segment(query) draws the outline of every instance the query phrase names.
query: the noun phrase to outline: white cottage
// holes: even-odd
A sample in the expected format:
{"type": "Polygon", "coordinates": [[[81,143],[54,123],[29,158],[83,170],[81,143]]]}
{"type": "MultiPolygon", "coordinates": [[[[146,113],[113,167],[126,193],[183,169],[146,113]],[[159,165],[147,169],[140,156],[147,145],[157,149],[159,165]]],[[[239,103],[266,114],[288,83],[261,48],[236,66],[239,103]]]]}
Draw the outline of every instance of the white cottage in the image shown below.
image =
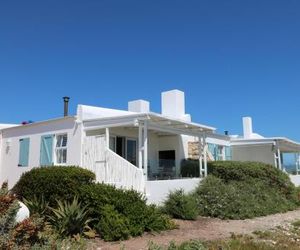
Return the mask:
{"type": "Polygon", "coordinates": [[[201,176],[205,176],[207,172],[207,160],[216,159],[226,159],[225,147],[229,147],[229,137],[215,134],[215,128],[209,126],[191,122],[191,116],[185,113],[185,105],[184,92],[177,90],[162,92],[161,99],[162,103],[161,114],[151,112],[149,102],[142,100],[136,100],[128,103],[128,111],[82,105],[78,105],[76,116],[66,116],[61,118],[0,129],[1,147],[0,170],[0,182],[7,180],[10,187],[15,184],[23,172],[30,170],[34,167],[54,165],[77,165],[95,172],[97,181],[111,184],[124,188],[132,188],[145,193],[151,202],[161,202],[170,190],[177,188],[183,188],[188,191],[195,187],[199,183],[199,178],[193,178],[185,179],[181,178],[180,169],[181,160],[189,157],[189,144],[197,141],[197,151],[201,176]],[[208,153],[208,145],[217,145],[212,153],[208,153]],[[210,144],[206,143],[207,139],[210,144]]]}
{"type": "Polygon", "coordinates": [[[293,166],[291,166],[297,174],[300,172],[300,143],[296,142],[284,137],[265,137],[259,134],[253,132],[252,121],[252,117],[243,117],[243,136],[232,136],[230,142],[232,154],[232,159],[238,161],[257,161],[267,163],[284,171],[288,164],[293,166]],[[294,157],[290,159],[289,163],[284,162],[284,154],[294,155],[294,157]],[[292,164],[292,160],[294,161],[292,164]]]}
{"type": "MultiPolygon", "coordinates": [[[[161,114],[151,112],[149,102],[144,100],[136,100],[128,103],[128,110],[120,110],[82,105],[78,105],[76,116],[68,116],[67,108],[68,98],[65,97],[64,117],[22,125],[16,125],[0,124],[0,182],[8,181],[9,187],[13,186],[18,180],[22,173],[36,167],[56,165],[76,165],[93,171],[96,175],[96,180],[128,189],[132,188],[146,194],[149,202],[160,203],[170,191],[180,188],[190,192],[197,184],[202,177],[207,175],[207,160],[224,160],[259,161],[272,164],[276,167],[283,169],[282,152],[293,152],[297,154],[296,161],[297,171],[299,171],[299,160],[300,144],[282,137],[266,138],[252,132],[252,118],[244,118],[244,135],[239,137],[216,134],[213,127],[197,123],[191,122],[191,116],[185,112],[185,94],[177,89],[161,93],[161,114]],[[181,161],[186,158],[199,159],[199,169],[200,175],[195,178],[182,178],[180,169],[181,161]]],[[[300,182],[298,176],[293,182],[300,182]]]]}

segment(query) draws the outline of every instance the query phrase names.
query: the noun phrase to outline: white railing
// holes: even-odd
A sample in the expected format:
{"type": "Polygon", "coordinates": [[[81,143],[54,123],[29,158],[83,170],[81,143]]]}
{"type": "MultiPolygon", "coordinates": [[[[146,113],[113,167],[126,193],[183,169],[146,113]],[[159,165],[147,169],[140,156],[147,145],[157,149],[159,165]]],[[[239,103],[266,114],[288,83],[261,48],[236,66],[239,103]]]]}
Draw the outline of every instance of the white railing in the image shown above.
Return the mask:
{"type": "Polygon", "coordinates": [[[106,148],[106,159],[105,170],[100,175],[98,180],[106,183],[115,185],[117,187],[128,189],[133,189],[141,192],[145,192],[145,184],[143,170],[138,168],[111,150],[106,148]]]}

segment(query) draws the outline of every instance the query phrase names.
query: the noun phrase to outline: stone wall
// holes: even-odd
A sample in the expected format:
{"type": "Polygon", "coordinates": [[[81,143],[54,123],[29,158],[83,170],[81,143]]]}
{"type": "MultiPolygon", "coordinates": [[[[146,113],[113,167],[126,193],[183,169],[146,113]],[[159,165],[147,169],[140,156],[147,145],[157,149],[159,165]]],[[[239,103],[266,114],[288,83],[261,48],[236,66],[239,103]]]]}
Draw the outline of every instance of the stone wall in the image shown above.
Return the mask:
{"type": "MultiPolygon", "coordinates": [[[[198,148],[199,143],[198,142],[194,142],[190,141],[189,143],[188,141],[188,158],[195,160],[198,160],[199,158],[199,146],[198,148]]],[[[214,161],[214,158],[212,154],[207,149],[207,161],[214,161]]]]}
{"type": "Polygon", "coordinates": [[[188,142],[188,158],[193,159],[199,159],[199,146],[198,148],[199,143],[197,142],[188,142]]]}

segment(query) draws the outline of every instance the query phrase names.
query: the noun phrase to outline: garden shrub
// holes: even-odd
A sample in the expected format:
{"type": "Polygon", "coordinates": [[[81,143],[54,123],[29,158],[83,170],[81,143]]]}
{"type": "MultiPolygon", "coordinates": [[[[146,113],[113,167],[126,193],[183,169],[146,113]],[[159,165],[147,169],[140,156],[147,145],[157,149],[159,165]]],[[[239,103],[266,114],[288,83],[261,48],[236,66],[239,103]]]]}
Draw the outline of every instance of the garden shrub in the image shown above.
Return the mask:
{"type": "Polygon", "coordinates": [[[17,200],[16,200],[14,196],[13,196],[8,193],[7,184],[3,184],[0,190],[0,249],[6,249],[8,248],[10,244],[10,240],[12,236],[12,231],[14,228],[16,224],[16,215],[20,207],[17,200]]]}
{"type": "Polygon", "coordinates": [[[200,214],[205,216],[218,217],[224,219],[240,219],[251,218],[281,212],[285,212],[294,209],[300,204],[296,194],[296,189],[286,174],[272,166],[263,163],[249,162],[227,162],[210,162],[211,171],[210,175],[202,181],[196,189],[194,194],[197,200],[200,214]]]}
{"type": "Polygon", "coordinates": [[[177,227],[177,226],[171,219],[170,221],[170,217],[164,213],[154,205],[152,204],[153,205],[149,205],[145,211],[145,224],[144,222],[145,227],[145,231],[150,232],[154,231],[156,232],[165,231],[163,230],[173,229],[177,227]]]}
{"type": "Polygon", "coordinates": [[[112,205],[105,205],[102,209],[101,213],[102,215],[97,225],[96,226],[96,230],[105,241],[111,241],[124,240],[128,239],[128,238],[130,234],[128,227],[129,229],[129,220],[125,216],[121,214],[117,211],[115,209],[112,205]]]}
{"type": "Polygon", "coordinates": [[[95,174],[88,170],[79,167],[71,166],[50,166],[48,167],[43,167],[35,168],[29,171],[24,173],[16,184],[13,188],[13,192],[20,198],[25,198],[28,200],[33,200],[35,196],[40,199],[43,197],[47,202],[48,200],[50,206],[56,206],[56,200],[62,200],[71,201],[78,192],[78,190],[81,185],[92,183],[95,179],[95,174]]]}
{"type": "Polygon", "coordinates": [[[263,163],[257,162],[249,162],[227,161],[216,161],[214,162],[208,162],[208,167],[210,173],[215,176],[218,177],[226,182],[235,181],[245,181],[250,179],[254,179],[260,181],[282,193],[286,198],[291,199],[295,199],[295,187],[287,174],[271,165],[263,163]]]}
{"type": "Polygon", "coordinates": [[[188,220],[195,220],[197,217],[198,213],[198,209],[196,199],[191,195],[185,194],[183,190],[179,189],[169,194],[167,199],[164,203],[163,211],[164,211],[168,214],[174,218],[188,220]]]}
{"type": "MultiPolygon", "coordinates": [[[[51,239],[45,234],[44,233],[45,231],[48,226],[45,224],[43,219],[35,216],[33,216],[24,220],[16,225],[12,233],[12,237],[11,242],[12,240],[13,244],[20,247],[21,246],[25,248],[27,247],[29,248],[34,245],[42,245],[49,241],[51,239]]],[[[52,230],[50,229],[48,228],[48,230],[52,230]]]]}
{"type": "Polygon", "coordinates": [[[20,207],[18,202],[15,197],[10,194],[7,189],[7,185],[4,185],[0,190],[0,203],[1,207],[0,218],[0,249],[30,249],[34,245],[37,247],[39,247],[50,240],[50,237],[46,233],[47,225],[45,224],[43,219],[33,216],[26,219],[21,222],[16,223],[16,215],[20,207]]]}
{"type": "MultiPolygon", "coordinates": [[[[169,229],[171,225],[168,219],[162,216],[155,207],[146,205],[146,200],[142,194],[133,190],[126,190],[118,189],[113,186],[99,183],[96,184],[84,185],[80,187],[80,198],[82,202],[90,207],[90,217],[100,220],[103,215],[103,209],[105,205],[110,205],[114,207],[115,211],[127,218],[129,223],[128,229],[131,236],[141,235],[145,231],[159,231],[169,229]]],[[[96,225],[97,221],[93,221],[92,225],[96,225]]]]}

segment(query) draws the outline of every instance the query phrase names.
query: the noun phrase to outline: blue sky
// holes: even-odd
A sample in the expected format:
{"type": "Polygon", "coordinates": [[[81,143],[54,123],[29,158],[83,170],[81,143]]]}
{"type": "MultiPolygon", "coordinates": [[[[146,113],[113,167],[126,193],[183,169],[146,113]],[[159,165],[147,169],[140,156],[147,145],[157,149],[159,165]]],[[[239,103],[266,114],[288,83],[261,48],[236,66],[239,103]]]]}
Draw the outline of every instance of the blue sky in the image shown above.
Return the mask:
{"type": "Polygon", "coordinates": [[[151,101],[151,110],[160,112],[160,92],[176,88],[186,92],[186,110],[191,114],[194,121],[217,127],[221,133],[227,129],[233,134],[241,133],[241,116],[253,116],[255,131],[268,136],[286,136],[300,141],[299,117],[300,87],[300,1],[253,0],[249,1],[231,0],[224,1],[176,0],[135,0],[37,1],[0,1],[0,76],[1,98],[0,122],[11,122],[18,123],[28,119],[36,121],[61,116],[63,109],[61,96],[67,95],[71,97],[71,114],[75,112],[78,103],[125,109],[129,100],[142,98],[151,101]]]}

